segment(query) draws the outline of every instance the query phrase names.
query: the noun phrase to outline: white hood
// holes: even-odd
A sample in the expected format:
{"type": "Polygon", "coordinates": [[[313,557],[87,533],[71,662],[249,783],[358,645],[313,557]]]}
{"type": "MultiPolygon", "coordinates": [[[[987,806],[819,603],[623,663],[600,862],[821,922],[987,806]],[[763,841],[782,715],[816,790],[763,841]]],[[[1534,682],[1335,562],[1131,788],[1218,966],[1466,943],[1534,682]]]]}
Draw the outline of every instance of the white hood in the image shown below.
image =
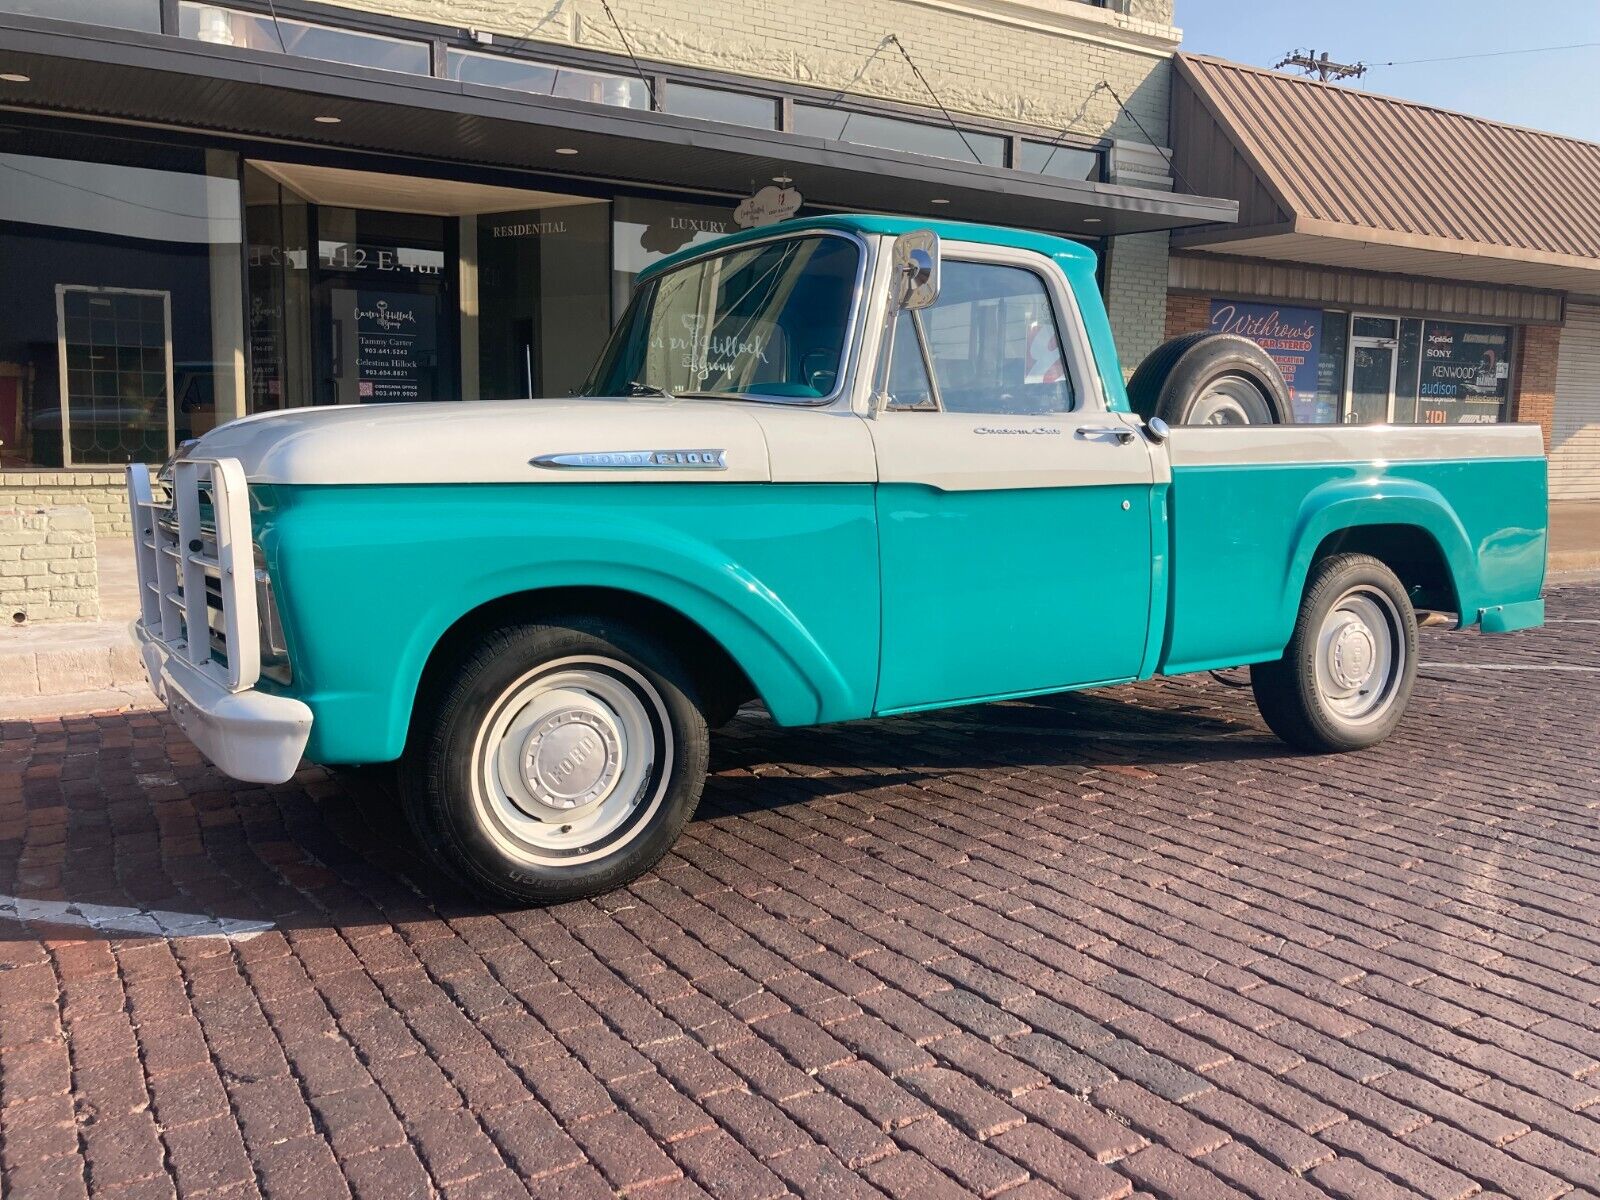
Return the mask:
{"type": "MultiPolygon", "coordinates": [[[[209,458],[237,458],[252,483],[306,484],[463,483],[673,478],[758,483],[772,479],[771,461],[757,405],[735,402],[646,398],[580,399],[391,404],[303,408],[246,417],[210,431],[190,453],[209,458]],[[547,455],[722,451],[723,469],[679,466],[565,469],[533,462],[547,455]]],[[[824,413],[808,413],[832,426],[824,413]]]]}

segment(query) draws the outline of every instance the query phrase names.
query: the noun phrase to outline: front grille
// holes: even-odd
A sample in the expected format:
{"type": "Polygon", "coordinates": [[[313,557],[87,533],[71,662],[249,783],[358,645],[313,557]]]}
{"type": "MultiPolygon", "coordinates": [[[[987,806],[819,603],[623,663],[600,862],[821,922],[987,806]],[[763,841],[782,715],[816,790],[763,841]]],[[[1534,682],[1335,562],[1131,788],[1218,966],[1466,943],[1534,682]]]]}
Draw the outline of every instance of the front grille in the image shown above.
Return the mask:
{"type": "Polygon", "coordinates": [[[252,687],[260,676],[256,591],[246,479],[238,460],[189,459],[174,463],[167,503],[153,497],[149,467],[135,464],[128,469],[128,488],[134,523],[142,625],[178,655],[234,692],[252,687]]]}

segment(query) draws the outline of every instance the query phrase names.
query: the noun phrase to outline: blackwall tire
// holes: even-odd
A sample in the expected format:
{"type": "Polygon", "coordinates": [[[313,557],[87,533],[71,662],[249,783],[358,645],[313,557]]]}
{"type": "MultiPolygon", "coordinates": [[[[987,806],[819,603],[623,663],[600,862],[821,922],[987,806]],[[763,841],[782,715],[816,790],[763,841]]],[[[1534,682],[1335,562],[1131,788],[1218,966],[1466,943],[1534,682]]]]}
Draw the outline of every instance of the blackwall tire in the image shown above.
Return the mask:
{"type": "Polygon", "coordinates": [[[1345,554],[1324,558],[1312,566],[1290,643],[1280,660],[1251,666],[1251,683],[1261,716],[1276,735],[1292,746],[1318,754],[1365,749],[1388,738],[1403,717],[1414,683],[1418,660],[1416,616],[1403,584],[1385,564],[1369,555],[1345,554]]]}
{"type": "Polygon", "coordinates": [[[1147,420],[1158,416],[1172,425],[1195,424],[1231,425],[1244,424],[1284,424],[1293,422],[1293,409],[1288,389],[1273,359],[1254,342],[1239,335],[1202,332],[1171,338],[1144,360],[1128,382],[1128,393],[1133,409],[1147,420]]]}
{"type": "Polygon", "coordinates": [[[502,629],[486,636],[453,672],[421,698],[398,779],[407,817],[423,847],[448,871],[483,897],[520,904],[546,904],[592,896],[624,885],[650,869],[669,849],[698,804],[706,772],[709,739],[690,674],[668,647],[630,627],[579,615],[502,629]]]}

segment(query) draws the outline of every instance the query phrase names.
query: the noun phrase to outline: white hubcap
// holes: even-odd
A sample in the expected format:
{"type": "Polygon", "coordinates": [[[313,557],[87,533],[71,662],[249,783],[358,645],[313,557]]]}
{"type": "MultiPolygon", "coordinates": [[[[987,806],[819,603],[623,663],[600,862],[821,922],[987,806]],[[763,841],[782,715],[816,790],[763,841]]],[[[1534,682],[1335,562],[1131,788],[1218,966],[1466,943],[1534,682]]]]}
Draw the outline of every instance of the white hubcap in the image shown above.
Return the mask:
{"type": "Polygon", "coordinates": [[[474,745],[472,776],[474,799],[485,829],[510,855],[535,865],[571,865],[619,850],[645,827],[663,797],[671,761],[671,727],[663,700],[645,677],[619,661],[586,657],[558,660],[542,665],[513,683],[490,708],[474,745]]]}
{"type": "Polygon", "coordinates": [[[1272,416],[1267,402],[1255,385],[1240,377],[1225,376],[1212,383],[1191,408],[1188,420],[1190,424],[1223,425],[1272,424],[1272,416]]]}
{"type": "Polygon", "coordinates": [[[1382,716],[1392,703],[1404,673],[1405,654],[1399,614],[1387,595],[1366,585],[1347,590],[1330,609],[1319,631],[1315,666],[1318,688],[1324,701],[1335,714],[1351,722],[1367,722],[1382,716]]]}

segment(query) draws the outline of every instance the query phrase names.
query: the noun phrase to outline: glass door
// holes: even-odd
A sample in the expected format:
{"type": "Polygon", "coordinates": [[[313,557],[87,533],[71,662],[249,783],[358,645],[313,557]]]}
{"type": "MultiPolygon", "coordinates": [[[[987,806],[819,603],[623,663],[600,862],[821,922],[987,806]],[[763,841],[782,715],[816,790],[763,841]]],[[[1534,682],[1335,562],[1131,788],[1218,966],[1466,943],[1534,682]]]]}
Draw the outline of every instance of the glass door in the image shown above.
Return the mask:
{"type": "Polygon", "coordinates": [[[341,404],[459,399],[454,338],[457,327],[455,221],[437,216],[316,206],[313,212],[317,250],[312,297],[319,343],[315,402],[341,404]]]}
{"type": "Polygon", "coordinates": [[[1348,382],[1342,412],[1343,423],[1385,423],[1393,420],[1398,349],[1398,323],[1395,318],[1355,316],[1352,322],[1347,375],[1348,382]]]}

